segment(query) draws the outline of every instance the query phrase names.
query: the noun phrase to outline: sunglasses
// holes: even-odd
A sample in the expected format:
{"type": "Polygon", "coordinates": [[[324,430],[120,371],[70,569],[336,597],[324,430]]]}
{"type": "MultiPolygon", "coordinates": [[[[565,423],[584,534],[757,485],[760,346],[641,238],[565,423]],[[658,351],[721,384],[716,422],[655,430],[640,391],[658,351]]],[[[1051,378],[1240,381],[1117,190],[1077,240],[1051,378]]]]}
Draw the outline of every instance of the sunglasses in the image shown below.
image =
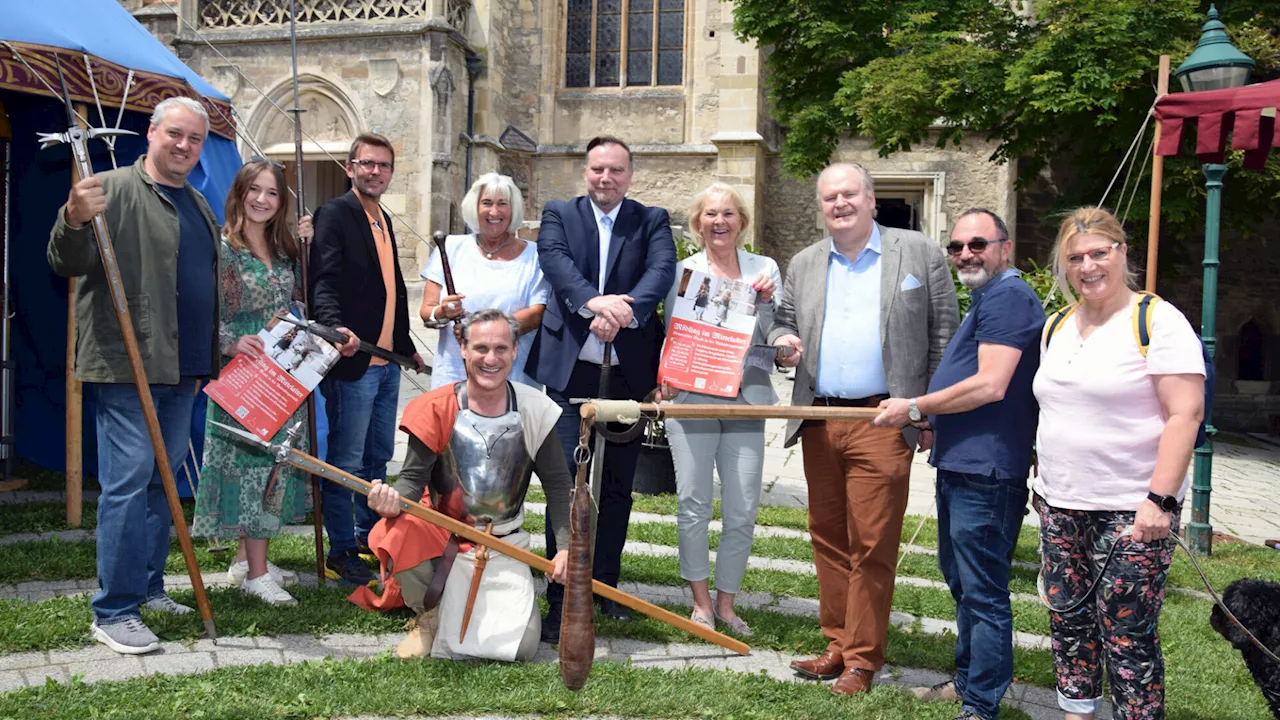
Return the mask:
{"type": "Polygon", "coordinates": [[[285,165],[281,162],[276,160],[263,157],[264,156],[256,155],[248,159],[248,162],[255,163],[267,163],[274,167],[282,170],[285,169],[285,165]]]}
{"type": "Polygon", "coordinates": [[[963,243],[954,241],[945,246],[949,253],[953,256],[958,256],[963,252],[964,248],[968,247],[971,253],[976,255],[981,253],[991,244],[1006,242],[1008,238],[1002,238],[991,240],[980,238],[974,238],[967,243],[963,243]]]}

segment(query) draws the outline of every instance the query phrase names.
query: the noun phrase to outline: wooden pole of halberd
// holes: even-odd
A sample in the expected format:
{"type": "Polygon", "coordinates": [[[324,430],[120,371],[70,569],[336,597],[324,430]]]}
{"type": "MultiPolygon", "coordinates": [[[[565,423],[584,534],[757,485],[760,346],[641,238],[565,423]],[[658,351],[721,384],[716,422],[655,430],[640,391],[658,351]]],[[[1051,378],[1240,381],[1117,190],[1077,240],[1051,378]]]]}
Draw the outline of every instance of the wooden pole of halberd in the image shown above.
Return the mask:
{"type": "MultiPolygon", "coordinates": [[[[68,298],[65,397],[65,469],[64,482],[66,510],[66,524],[73,528],[82,526],[83,498],[83,385],[75,377],[76,343],[76,297],[77,277],[68,278],[68,298]]],[[[72,185],[80,180],[77,165],[72,162],[72,185]]],[[[76,111],[79,117],[87,117],[87,108],[83,105],[76,105],[76,111]]]]}
{"type": "MultiPolygon", "coordinates": [[[[1162,200],[1163,156],[1158,154],[1162,130],[1162,122],[1156,118],[1153,144],[1151,192],[1149,220],[1147,262],[1145,288],[1147,292],[1155,293],[1156,289],[1160,222],[1160,213],[1162,200]]],[[[1157,83],[1157,100],[1167,94],[1171,60],[1170,55],[1161,55],[1159,61],[1159,67],[1157,83]]]]}

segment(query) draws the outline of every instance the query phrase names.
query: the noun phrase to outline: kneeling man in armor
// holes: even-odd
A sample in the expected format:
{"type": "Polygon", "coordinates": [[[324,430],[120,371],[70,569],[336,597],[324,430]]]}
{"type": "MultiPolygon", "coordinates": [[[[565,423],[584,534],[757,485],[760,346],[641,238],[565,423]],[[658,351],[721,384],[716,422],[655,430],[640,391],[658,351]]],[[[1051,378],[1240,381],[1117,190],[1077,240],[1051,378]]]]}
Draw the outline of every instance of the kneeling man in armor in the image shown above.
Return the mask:
{"type": "MultiPolygon", "coordinates": [[[[383,561],[384,593],[380,599],[365,590],[356,603],[383,609],[398,606],[401,600],[418,614],[396,652],[399,657],[481,658],[507,661],[532,659],[539,641],[541,624],[530,567],[501,554],[477,547],[424,520],[400,512],[399,497],[411,498],[522,548],[529,548],[530,537],[522,528],[525,496],[532,472],[536,471],[547,497],[547,520],[557,532],[557,547],[568,548],[569,507],[572,482],[555,428],[561,409],[544,394],[524,384],[508,382],[520,329],[517,321],[498,310],[482,310],[461,320],[461,349],[468,380],[440,387],[409,402],[399,427],[410,435],[406,461],[393,487],[374,480],[368,506],[383,517],[370,536],[370,547],[383,561]]],[[[553,559],[555,582],[565,582],[567,550],[561,549],[553,559]]]]}

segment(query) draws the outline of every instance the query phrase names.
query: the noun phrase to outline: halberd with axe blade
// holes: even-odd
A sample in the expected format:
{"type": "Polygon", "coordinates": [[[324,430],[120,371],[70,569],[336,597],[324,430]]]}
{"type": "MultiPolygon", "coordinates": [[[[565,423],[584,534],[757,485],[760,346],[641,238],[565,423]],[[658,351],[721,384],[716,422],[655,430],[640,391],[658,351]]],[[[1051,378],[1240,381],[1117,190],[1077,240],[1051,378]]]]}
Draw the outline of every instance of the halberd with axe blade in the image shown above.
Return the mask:
{"type": "MultiPolygon", "coordinates": [[[[486,533],[463,521],[451,517],[401,496],[399,503],[402,511],[438,526],[466,540],[500,553],[549,575],[554,571],[552,561],[486,533]]],[[[283,462],[362,494],[369,495],[371,483],[341,470],[308,454],[278,443],[270,443],[243,429],[216,422],[210,423],[250,444],[273,454],[278,462],[283,462]]],[[[750,649],[746,644],[688,620],[655,605],[593,579],[591,585],[594,593],[742,655],[749,654],[750,649]]]]}
{"type": "MultiPolygon", "coordinates": [[[[100,212],[91,219],[100,257],[110,290],[111,296],[153,449],[157,466],[200,614],[208,637],[216,642],[216,629],[201,574],[179,500],[176,485],[141,356],[116,257],[104,215],[100,212]]],[[[97,128],[85,130],[78,125],[59,58],[54,55],[68,121],[67,131],[59,133],[38,133],[42,149],[65,143],[72,149],[73,180],[93,177],[94,173],[89,157],[87,142],[91,138],[134,133],[127,131],[97,128]]]]}

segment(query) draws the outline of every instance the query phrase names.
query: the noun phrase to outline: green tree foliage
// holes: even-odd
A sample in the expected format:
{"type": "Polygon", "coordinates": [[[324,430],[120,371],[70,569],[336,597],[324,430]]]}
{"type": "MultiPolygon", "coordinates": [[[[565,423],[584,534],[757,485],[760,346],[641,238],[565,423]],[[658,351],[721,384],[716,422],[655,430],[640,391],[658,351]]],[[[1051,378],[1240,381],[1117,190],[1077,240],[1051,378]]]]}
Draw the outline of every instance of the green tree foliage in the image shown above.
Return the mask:
{"type": "MultiPolygon", "coordinates": [[[[774,113],[785,128],[784,167],[792,176],[808,177],[827,163],[841,134],[867,136],[884,156],[922,144],[957,145],[971,131],[995,141],[994,161],[1017,160],[1020,185],[1047,177],[1062,206],[1097,203],[1153,102],[1158,56],[1170,53],[1175,68],[1193,49],[1209,3],[1187,0],[735,0],[734,14],[736,34],[767,48],[767,81],[774,113]]],[[[1218,4],[1235,45],[1259,62],[1254,81],[1271,78],[1280,62],[1280,2],[1268,0],[1246,4],[1227,0],[1218,4]]],[[[1280,174],[1272,162],[1266,172],[1230,173],[1226,231],[1249,231],[1261,211],[1280,195],[1280,174]]],[[[1189,233],[1203,217],[1203,180],[1194,157],[1167,161],[1165,224],[1189,233]]],[[[1145,227],[1147,192],[1136,193],[1129,219],[1145,227]]],[[[1137,166],[1149,174],[1149,159],[1137,166]]],[[[1117,191],[1107,201],[1117,207],[1117,191]]]]}

